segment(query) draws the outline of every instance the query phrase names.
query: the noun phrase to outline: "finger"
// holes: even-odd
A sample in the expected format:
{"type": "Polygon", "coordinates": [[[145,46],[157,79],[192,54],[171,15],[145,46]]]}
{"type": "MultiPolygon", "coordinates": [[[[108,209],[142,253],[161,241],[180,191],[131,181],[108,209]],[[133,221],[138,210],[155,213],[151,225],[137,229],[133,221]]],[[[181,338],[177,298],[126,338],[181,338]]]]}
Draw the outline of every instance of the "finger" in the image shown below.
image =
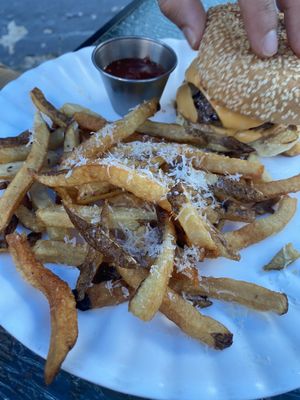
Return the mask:
{"type": "Polygon", "coordinates": [[[173,22],[182,30],[188,41],[190,45],[193,49],[198,49],[204,30],[205,26],[206,16],[205,11],[202,4],[199,0],[159,0],[158,2],[161,9],[165,16],[169,18],[173,22]]]}
{"type": "Polygon", "coordinates": [[[278,16],[274,0],[239,0],[246,31],[251,45],[251,47],[256,54],[263,57],[269,57],[275,54],[278,50],[277,27],[278,16]]]}
{"type": "Polygon", "coordinates": [[[284,12],[285,24],[289,43],[294,52],[300,57],[300,27],[299,23],[300,17],[300,4],[299,0],[278,0],[277,3],[280,10],[284,12]]]}

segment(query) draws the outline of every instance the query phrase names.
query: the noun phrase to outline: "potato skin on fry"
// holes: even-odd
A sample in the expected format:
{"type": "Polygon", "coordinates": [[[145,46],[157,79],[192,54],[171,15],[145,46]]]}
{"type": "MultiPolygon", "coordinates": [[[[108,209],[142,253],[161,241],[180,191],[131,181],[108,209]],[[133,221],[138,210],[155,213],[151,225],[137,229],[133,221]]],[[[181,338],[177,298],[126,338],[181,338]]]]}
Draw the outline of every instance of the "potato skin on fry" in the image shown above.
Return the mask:
{"type": "Polygon", "coordinates": [[[31,150],[26,160],[6,190],[4,194],[0,199],[0,231],[3,231],[8,224],[15,210],[21,202],[24,196],[33,183],[33,178],[31,170],[38,172],[41,168],[46,155],[50,133],[45,123],[42,119],[39,113],[36,113],[35,118],[35,129],[36,133],[34,142],[31,150]]]}
{"type": "MultiPolygon", "coordinates": [[[[226,327],[217,321],[209,317],[204,316],[197,311],[191,304],[186,301],[174,291],[168,287],[163,299],[160,311],[181,328],[188,335],[205,343],[213,348],[221,350],[231,346],[233,335],[226,327]]],[[[122,277],[131,287],[136,289],[147,276],[147,271],[142,269],[132,270],[116,267],[122,277]]]]}
{"type": "Polygon", "coordinates": [[[65,114],[64,114],[55,108],[45,97],[43,93],[39,88],[35,87],[30,93],[31,98],[37,109],[45,114],[55,123],[59,126],[64,128],[67,127],[68,121],[69,121],[65,114]]]}
{"type": "Polygon", "coordinates": [[[265,288],[256,284],[228,278],[218,278],[202,276],[197,285],[189,277],[185,276],[185,279],[177,280],[171,279],[169,286],[177,292],[184,292],[191,295],[200,295],[231,302],[234,302],[259,311],[272,311],[280,315],[287,313],[288,309],[288,301],[287,296],[283,293],[276,292],[265,288]]]}
{"type": "Polygon", "coordinates": [[[257,220],[235,231],[228,232],[224,234],[227,243],[236,251],[249,246],[252,244],[257,243],[274,234],[282,230],[294,215],[296,211],[297,199],[285,196],[280,200],[278,209],[272,216],[257,220]]]}
{"type": "Polygon", "coordinates": [[[51,318],[51,340],[45,368],[45,380],[46,384],[50,384],[56,376],[63,361],[76,342],[78,334],[77,317],[76,305],[74,297],[70,289],[67,284],[37,261],[25,237],[18,234],[11,234],[6,236],[9,245],[9,249],[18,270],[28,283],[43,293],[49,302],[51,318]]]}
{"type": "Polygon", "coordinates": [[[129,303],[129,310],[136,316],[145,321],[151,320],[159,309],[161,305],[167,288],[168,282],[173,270],[176,244],[176,236],[174,224],[169,219],[168,215],[165,212],[161,218],[164,225],[163,228],[163,242],[161,246],[161,251],[151,268],[149,274],[146,279],[142,282],[137,290],[135,295],[129,303]]]}

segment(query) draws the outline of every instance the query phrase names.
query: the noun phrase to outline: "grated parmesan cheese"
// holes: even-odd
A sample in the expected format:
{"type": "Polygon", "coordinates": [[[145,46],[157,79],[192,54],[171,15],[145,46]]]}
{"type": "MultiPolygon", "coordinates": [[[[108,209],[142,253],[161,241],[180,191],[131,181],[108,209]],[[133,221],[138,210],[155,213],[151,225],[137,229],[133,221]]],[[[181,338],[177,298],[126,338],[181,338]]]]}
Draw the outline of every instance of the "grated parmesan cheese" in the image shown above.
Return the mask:
{"type": "Polygon", "coordinates": [[[76,246],[77,242],[77,241],[76,237],[71,238],[71,239],[66,236],[64,238],[64,243],[69,244],[70,244],[74,247],[76,246]]]}

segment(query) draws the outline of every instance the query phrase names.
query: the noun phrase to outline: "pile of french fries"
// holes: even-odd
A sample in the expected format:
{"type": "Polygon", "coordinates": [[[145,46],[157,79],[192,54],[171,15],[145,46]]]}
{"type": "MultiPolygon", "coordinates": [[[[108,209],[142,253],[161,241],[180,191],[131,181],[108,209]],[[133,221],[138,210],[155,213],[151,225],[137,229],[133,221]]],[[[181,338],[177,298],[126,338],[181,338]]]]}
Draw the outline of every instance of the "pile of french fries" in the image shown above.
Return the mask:
{"type": "Polygon", "coordinates": [[[159,105],[155,99],[139,105],[121,120],[110,122],[93,112],[78,105],[66,104],[59,110],[50,104],[39,89],[35,87],[30,94],[36,109],[33,130],[24,132],[16,137],[0,139],[0,167],[1,189],[5,189],[0,201],[1,252],[10,251],[18,270],[30,284],[44,293],[49,302],[51,317],[51,340],[45,370],[45,380],[47,384],[53,380],[66,356],[75,343],[78,335],[77,309],[83,311],[129,301],[129,311],[142,320],[149,321],[159,311],[176,324],[188,335],[216,349],[224,349],[232,344],[233,334],[220,322],[201,314],[198,308],[212,306],[212,299],[238,303],[256,310],[284,314],[288,309],[287,295],[254,284],[227,278],[201,277],[201,262],[207,258],[225,257],[236,261],[240,259],[239,250],[258,242],[282,230],[294,215],[296,208],[296,199],[287,195],[300,190],[300,175],[279,181],[265,181],[264,167],[257,159],[251,160],[247,146],[232,138],[221,146],[214,132],[193,132],[179,125],[153,122],[148,119],[158,111],[159,105]],[[57,263],[75,266],[81,271],[75,288],[69,288],[67,284],[45,267],[42,263],[57,263]],[[241,222],[243,226],[233,231],[223,231],[227,221],[241,222]],[[230,147],[233,157],[225,156],[230,147]],[[241,158],[237,158],[237,148],[241,158]]]}

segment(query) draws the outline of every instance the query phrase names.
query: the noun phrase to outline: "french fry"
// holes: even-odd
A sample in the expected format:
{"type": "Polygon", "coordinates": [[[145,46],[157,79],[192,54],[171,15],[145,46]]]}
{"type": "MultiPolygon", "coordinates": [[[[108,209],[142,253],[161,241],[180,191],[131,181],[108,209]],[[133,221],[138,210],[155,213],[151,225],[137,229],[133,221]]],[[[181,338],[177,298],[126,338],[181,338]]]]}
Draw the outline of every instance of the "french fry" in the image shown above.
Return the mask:
{"type": "Polygon", "coordinates": [[[102,282],[98,284],[93,285],[87,289],[85,297],[82,301],[77,301],[77,308],[82,311],[97,308],[104,308],[102,307],[117,305],[126,301],[130,300],[133,293],[132,289],[122,281],[108,281],[106,282],[102,282]]]}
{"type": "Polygon", "coordinates": [[[83,111],[78,111],[80,112],[76,112],[73,114],[73,118],[78,124],[81,129],[86,130],[90,132],[96,132],[101,129],[108,123],[105,119],[100,116],[95,116],[97,115],[87,113],[83,111]]]}
{"type": "Polygon", "coordinates": [[[259,311],[272,311],[280,315],[285,314],[288,310],[288,301],[287,296],[283,293],[276,292],[265,288],[256,284],[228,278],[218,278],[202,276],[197,285],[190,279],[179,280],[171,279],[170,282],[170,286],[177,292],[182,292],[193,295],[199,295],[226,301],[230,302],[234,302],[259,311]]]}
{"type": "Polygon", "coordinates": [[[64,114],[58,110],[47,100],[42,92],[39,88],[35,88],[31,90],[30,95],[31,99],[36,107],[40,112],[42,112],[48,116],[52,121],[54,123],[63,128],[66,128],[68,124],[68,119],[65,114],[64,114]]]}
{"type": "Polygon", "coordinates": [[[80,272],[76,284],[76,301],[80,301],[84,299],[87,288],[91,286],[94,277],[96,273],[98,268],[103,260],[103,255],[95,250],[91,247],[89,247],[86,257],[83,263],[79,266],[80,272]]]}
{"type": "Polygon", "coordinates": [[[10,163],[0,164],[0,179],[7,180],[12,180],[19,170],[20,170],[24,163],[23,161],[16,161],[10,163]]]}
{"type": "MultiPolygon", "coordinates": [[[[3,179],[12,180],[17,173],[22,167],[24,165],[24,161],[16,161],[12,162],[3,164],[0,164],[0,179],[3,179]]],[[[47,168],[48,167],[52,167],[58,163],[59,157],[58,153],[57,153],[53,151],[49,151],[44,161],[43,166],[43,167],[47,168]]]]}
{"type": "MultiPolygon", "coordinates": [[[[160,310],[167,318],[171,320],[182,329],[185,333],[194,338],[203,342],[216,349],[224,349],[232,344],[232,333],[223,325],[210,317],[204,316],[197,311],[193,306],[181,297],[174,291],[168,287],[164,296],[160,310]]],[[[142,281],[146,278],[147,272],[141,269],[135,270],[131,270],[118,267],[117,269],[122,277],[132,288],[137,289],[142,281]]]]}
{"type": "Polygon", "coordinates": [[[76,200],[76,204],[89,204],[99,200],[111,197],[121,193],[121,189],[120,189],[113,185],[107,182],[91,182],[93,183],[84,184],[77,187],[78,192],[76,200]]]}
{"type": "Polygon", "coordinates": [[[117,196],[123,192],[123,190],[121,189],[116,189],[109,192],[100,194],[100,193],[90,197],[86,197],[85,199],[81,199],[77,197],[76,202],[77,204],[82,205],[90,204],[98,201],[103,200],[109,199],[114,197],[117,196]]]}
{"type": "MultiPolygon", "coordinates": [[[[75,228],[71,221],[68,215],[63,206],[59,205],[53,205],[53,206],[37,210],[36,214],[38,219],[46,226],[48,227],[65,228],[70,229],[75,228]]],[[[102,209],[96,205],[92,206],[87,206],[73,205],[73,209],[83,218],[90,222],[94,222],[95,223],[100,222],[101,211],[102,209]]]]}
{"type": "Polygon", "coordinates": [[[268,129],[264,130],[261,138],[257,140],[252,142],[251,145],[256,151],[260,157],[270,157],[275,156],[284,152],[288,151],[295,146],[299,138],[299,134],[297,129],[292,129],[283,125],[275,125],[268,129]]]}
{"type": "Polygon", "coordinates": [[[37,218],[34,211],[28,209],[28,208],[21,204],[15,211],[15,214],[24,227],[34,232],[44,232],[46,229],[45,225],[40,222],[37,218]]]}
{"type": "MultiPolygon", "coordinates": [[[[19,161],[24,161],[27,157],[31,150],[32,145],[30,141],[30,136],[26,144],[18,144],[17,142],[13,142],[12,139],[16,139],[19,137],[13,138],[6,138],[1,140],[9,141],[2,143],[0,138],[0,164],[11,163],[19,161]],[[7,140],[11,139],[11,141],[7,140]]],[[[54,131],[50,134],[49,143],[48,147],[50,151],[52,150],[56,150],[62,145],[64,136],[63,130],[59,128],[54,131]]],[[[53,156],[49,157],[53,159],[53,156]]]]}
{"type": "Polygon", "coordinates": [[[73,151],[80,143],[79,137],[78,124],[76,121],[72,121],[67,127],[65,132],[64,145],[64,153],[67,154],[73,151]]]}
{"type": "MultiPolygon", "coordinates": [[[[63,171],[55,175],[49,174],[36,174],[35,178],[37,181],[50,187],[70,187],[77,186],[82,184],[101,181],[105,181],[130,192],[142,199],[152,202],[157,203],[161,202],[167,193],[168,189],[165,185],[161,183],[156,179],[142,172],[121,165],[117,166],[111,165],[109,163],[103,164],[92,163],[73,169],[71,174],[63,171]]],[[[163,208],[170,209],[168,202],[161,203],[163,208]]]]}
{"type": "Polygon", "coordinates": [[[139,318],[145,321],[151,320],[159,309],[162,303],[167,287],[169,279],[172,273],[174,262],[176,244],[176,235],[173,223],[168,219],[168,215],[164,215],[161,222],[164,224],[163,231],[163,240],[160,253],[151,268],[149,274],[145,280],[141,283],[129,304],[129,311],[139,318]]]}
{"type": "Polygon", "coordinates": [[[83,158],[92,158],[101,155],[118,142],[126,138],[135,132],[136,128],[144,122],[148,118],[152,116],[158,110],[158,103],[156,99],[153,99],[142,104],[137,108],[126,115],[123,119],[107,125],[94,134],[90,139],[83,143],[64,161],[64,165],[74,165],[83,158]]]}
{"type": "Polygon", "coordinates": [[[212,238],[211,234],[203,218],[192,204],[189,199],[188,194],[182,184],[178,184],[173,186],[167,196],[168,201],[171,203],[173,212],[181,225],[187,236],[188,241],[190,245],[195,245],[195,246],[209,250],[213,252],[217,252],[217,247],[215,243],[212,238]]]}
{"type": "Polygon", "coordinates": [[[49,240],[58,241],[59,241],[72,240],[70,239],[75,234],[72,234],[72,230],[67,228],[47,227],[46,229],[49,240]]]}
{"type": "Polygon", "coordinates": [[[204,130],[198,129],[192,126],[185,126],[177,124],[163,123],[151,121],[147,120],[144,124],[139,127],[137,131],[148,135],[165,139],[173,142],[190,144],[221,152],[230,152],[233,154],[247,154],[255,151],[251,147],[239,141],[235,137],[217,134],[208,130],[204,130]]]}
{"type": "Polygon", "coordinates": [[[88,248],[86,244],[74,244],[66,243],[61,241],[49,240],[38,240],[34,246],[33,250],[37,259],[44,263],[48,263],[63,264],[78,267],[83,264],[87,254],[88,248]]]}
{"type": "Polygon", "coordinates": [[[104,255],[107,261],[112,263],[115,265],[121,265],[125,268],[135,268],[138,266],[137,261],[120,246],[117,242],[112,239],[109,232],[103,227],[101,223],[89,223],[84,219],[79,216],[76,211],[72,205],[65,205],[65,208],[72,222],[82,236],[88,244],[96,250],[104,255]]]}
{"type": "Polygon", "coordinates": [[[300,174],[286,179],[261,183],[254,184],[254,188],[259,191],[263,194],[264,199],[269,199],[278,197],[282,195],[290,193],[294,193],[300,191],[300,174]]]}
{"type": "MultiPolygon", "coordinates": [[[[158,143],[151,143],[152,152],[157,154],[159,156],[153,158],[157,163],[160,157],[165,162],[170,163],[170,156],[174,155],[174,160],[179,156],[183,156],[192,160],[192,164],[194,168],[218,174],[225,175],[223,174],[230,175],[239,174],[243,177],[249,179],[256,179],[261,177],[264,171],[264,166],[258,161],[251,162],[247,160],[240,159],[203,151],[194,146],[190,145],[173,143],[167,143],[162,142],[158,143]]],[[[129,157],[136,146],[135,142],[131,143],[123,144],[121,150],[123,155],[124,154],[129,157]]],[[[143,143],[138,142],[139,150],[142,150],[143,143]]],[[[144,143],[146,150],[149,150],[149,144],[144,143]]]]}
{"type": "Polygon", "coordinates": [[[0,199],[0,231],[3,231],[9,222],[14,212],[21,202],[24,196],[31,186],[33,182],[33,176],[31,172],[32,171],[38,172],[42,166],[46,155],[49,138],[49,131],[46,124],[42,119],[39,113],[36,113],[35,118],[35,136],[31,151],[22,167],[18,172],[0,199]]]}
{"type": "Polygon", "coordinates": [[[74,103],[65,103],[60,109],[61,112],[63,113],[70,119],[73,117],[76,112],[81,112],[88,115],[92,115],[97,117],[102,118],[100,115],[93,111],[81,105],[74,103]]]}
{"type": "Polygon", "coordinates": [[[234,199],[244,203],[259,202],[265,200],[264,196],[259,189],[256,188],[249,184],[244,181],[235,181],[225,178],[227,177],[220,176],[215,183],[210,186],[215,196],[219,199],[223,200],[234,199]]]}
{"type": "Polygon", "coordinates": [[[31,200],[35,208],[44,208],[51,207],[53,206],[53,202],[49,195],[47,187],[37,182],[35,182],[32,186],[29,191],[31,200]]]}
{"type": "Polygon", "coordinates": [[[214,173],[223,174],[225,170],[227,174],[241,174],[245,178],[251,179],[261,177],[264,171],[263,165],[258,162],[250,162],[246,160],[237,159],[224,156],[221,156],[217,154],[200,152],[200,150],[189,153],[190,155],[194,154],[193,163],[194,168],[199,169],[203,169],[214,173]]]}
{"type": "Polygon", "coordinates": [[[77,339],[78,333],[76,305],[74,297],[67,284],[37,261],[25,237],[18,234],[12,234],[7,236],[10,252],[12,255],[16,266],[18,270],[28,283],[43,293],[49,302],[51,318],[51,340],[44,373],[46,384],[50,384],[53,380],[58,372],[60,367],[67,355],[74,345],[77,339]]]}
{"type": "Polygon", "coordinates": [[[280,200],[278,210],[272,215],[248,224],[241,228],[235,231],[226,232],[224,235],[227,242],[235,251],[249,246],[252,244],[257,243],[274,234],[280,231],[284,228],[294,215],[296,211],[297,202],[296,198],[292,198],[285,196],[280,200]]]}

